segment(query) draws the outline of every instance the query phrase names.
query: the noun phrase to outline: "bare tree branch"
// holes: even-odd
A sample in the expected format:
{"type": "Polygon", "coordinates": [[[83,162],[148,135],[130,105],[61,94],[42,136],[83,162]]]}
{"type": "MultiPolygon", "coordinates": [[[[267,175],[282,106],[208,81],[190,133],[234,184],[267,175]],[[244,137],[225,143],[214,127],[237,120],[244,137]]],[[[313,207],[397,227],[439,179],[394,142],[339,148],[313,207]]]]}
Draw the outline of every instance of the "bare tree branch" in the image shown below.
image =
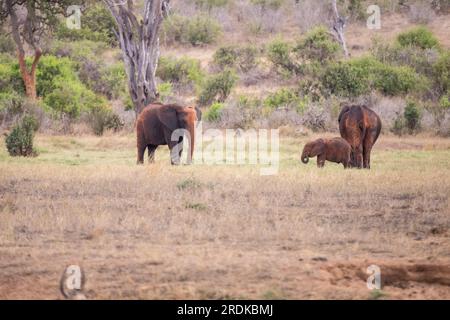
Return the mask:
{"type": "Polygon", "coordinates": [[[137,114],[146,106],[158,98],[158,95],[155,76],[160,52],[159,49],[159,32],[161,24],[168,9],[169,0],[145,0],[144,9],[141,20],[137,18],[132,0],[103,0],[109,9],[117,24],[117,30],[114,30],[120,45],[127,75],[130,95],[134,105],[136,114],[137,114]]]}
{"type": "Polygon", "coordinates": [[[349,53],[347,47],[345,37],[345,32],[346,22],[347,18],[340,16],[339,13],[337,6],[337,0],[332,0],[332,4],[334,15],[333,31],[335,32],[335,36],[337,40],[341,45],[344,51],[345,56],[348,57],[349,53]]]}

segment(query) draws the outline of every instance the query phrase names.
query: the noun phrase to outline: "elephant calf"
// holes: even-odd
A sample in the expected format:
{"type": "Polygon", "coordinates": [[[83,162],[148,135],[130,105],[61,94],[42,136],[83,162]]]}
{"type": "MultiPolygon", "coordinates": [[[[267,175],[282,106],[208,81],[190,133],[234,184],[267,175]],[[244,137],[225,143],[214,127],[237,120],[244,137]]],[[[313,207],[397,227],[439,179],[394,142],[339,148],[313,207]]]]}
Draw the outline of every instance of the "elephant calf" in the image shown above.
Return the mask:
{"type": "Polygon", "coordinates": [[[343,164],[344,168],[348,168],[350,164],[351,146],[347,141],[339,137],[329,139],[319,139],[307,143],[304,148],[301,156],[301,160],[304,164],[308,163],[310,157],[317,157],[317,167],[323,167],[326,160],[334,162],[343,164]]]}

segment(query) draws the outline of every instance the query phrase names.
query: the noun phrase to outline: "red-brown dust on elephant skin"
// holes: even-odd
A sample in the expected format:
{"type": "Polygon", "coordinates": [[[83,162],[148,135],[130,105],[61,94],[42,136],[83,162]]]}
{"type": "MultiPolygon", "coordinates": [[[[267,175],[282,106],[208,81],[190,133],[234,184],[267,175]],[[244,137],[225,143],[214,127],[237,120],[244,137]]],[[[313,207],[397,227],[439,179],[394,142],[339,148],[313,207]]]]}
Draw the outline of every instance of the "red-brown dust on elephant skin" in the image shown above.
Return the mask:
{"type": "Polygon", "coordinates": [[[313,157],[317,156],[317,163],[318,167],[323,167],[325,160],[332,162],[338,163],[342,163],[344,165],[344,169],[348,167],[350,160],[351,147],[348,142],[344,139],[339,137],[328,139],[323,139],[321,138],[307,143],[304,148],[301,157],[302,161],[306,164],[305,159],[308,157],[313,157]]]}
{"type": "Polygon", "coordinates": [[[339,126],[341,137],[348,141],[352,148],[351,160],[353,166],[360,168],[364,167],[365,168],[370,169],[370,157],[372,148],[380,134],[382,125],[379,116],[372,110],[365,106],[359,105],[353,105],[349,106],[346,106],[342,109],[338,118],[339,126]]]}
{"type": "Polygon", "coordinates": [[[172,104],[163,105],[163,104],[156,103],[148,106],[139,114],[136,124],[137,154],[137,163],[143,163],[145,150],[149,148],[149,159],[154,159],[154,153],[157,147],[161,145],[168,145],[171,151],[179,141],[172,141],[172,133],[177,129],[186,129],[189,133],[190,137],[190,157],[192,158],[194,147],[196,113],[195,107],[188,107],[172,104]]]}

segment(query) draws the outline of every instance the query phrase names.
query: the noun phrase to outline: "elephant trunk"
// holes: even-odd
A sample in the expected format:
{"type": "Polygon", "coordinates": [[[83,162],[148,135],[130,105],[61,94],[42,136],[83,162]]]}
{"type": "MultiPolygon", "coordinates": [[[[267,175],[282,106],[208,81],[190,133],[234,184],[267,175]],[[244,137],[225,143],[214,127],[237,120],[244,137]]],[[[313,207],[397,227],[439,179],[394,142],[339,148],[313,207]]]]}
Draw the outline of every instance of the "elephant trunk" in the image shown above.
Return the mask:
{"type": "Polygon", "coordinates": [[[309,158],[307,153],[305,152],[303,152],[301,157],[301,161],[305,164],[307,164],[309,162],[309,158]]]}
{"type": "Polygon", "coordinates": [[[190,136],[189,139],[189,152],[187,161],[189,164],[192,163],[193,155],[194,151],[195,133],[195,121],[190,121],[186,128],[188,131],[190,136]]]}

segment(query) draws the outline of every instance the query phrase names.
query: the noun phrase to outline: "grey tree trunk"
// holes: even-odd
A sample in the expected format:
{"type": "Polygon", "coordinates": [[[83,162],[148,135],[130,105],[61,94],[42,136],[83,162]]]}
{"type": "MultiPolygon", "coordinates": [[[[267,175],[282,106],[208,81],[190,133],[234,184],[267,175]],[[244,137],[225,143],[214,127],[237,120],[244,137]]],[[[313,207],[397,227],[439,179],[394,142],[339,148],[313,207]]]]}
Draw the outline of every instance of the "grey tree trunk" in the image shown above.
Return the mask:
{"type": "Polygon", "coordinates": [[[337,40],[341,45],[344,51],[345,56],[348,58],[349,54],[345,38],[345,32],[344,34],[346,23],[346,18],[339,15],[339,12],[337,6],[337,1],[333,0],[332,3],[333,10],[334,16],[333,31],[335,32],[335,36],[337,40]]]}
{"type": "Polygon", "coordinates": [[[145,0],[144,6],[144,10],[141,15],[136,15],[133,0],[103,0],[113,16],[117,24],[117,30],[114,30],[118,39],[121,49],[128,79],[129,91],[135,110],[136,114],[139,114],[143,108],[158,98],[158,94],[155,77],[160,51],[159,50],[159,30],[164,17],[168,10],[169,0],[145,0]]]}

